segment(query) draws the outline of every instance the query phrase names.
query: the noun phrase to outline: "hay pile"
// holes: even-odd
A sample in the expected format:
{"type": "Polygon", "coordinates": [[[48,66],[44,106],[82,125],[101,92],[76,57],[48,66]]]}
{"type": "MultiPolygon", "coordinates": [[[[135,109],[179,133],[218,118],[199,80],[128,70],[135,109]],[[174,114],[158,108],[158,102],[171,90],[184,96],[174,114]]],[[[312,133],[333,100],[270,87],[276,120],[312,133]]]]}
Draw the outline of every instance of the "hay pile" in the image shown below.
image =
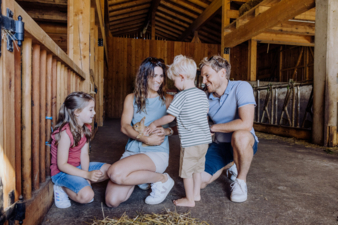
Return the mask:
{"type": "Polygon", "coordinates": [[[256,6],[258,4],[264,0],[250,0],[248,1],[239,8],[239,16],[243,15],[244,13],[248,11],[252,8],[256,6]]]}
{"type": "Polygon", "coordinates": [[[204,225],[208,225],[208,223],[204,221],[200,221],[199,219],[193,218],[190,217],[190,212],[186,213],[182,213],[180,214],[176,212],[172,212],[168,209],[166,209],[164,213],[160,214],[153,213],[151,214],[143,214],[139,213],[135,218],[129,218],[125,213],[119,218],[109,219],[111,218],[106,217],[105,216],[103,220],[95,220],[90,224],[93,225],[117,225],[115,224],[124,225],[138,224],[141,225],[153,225],[157,224],[170,225],[204,225]]]}

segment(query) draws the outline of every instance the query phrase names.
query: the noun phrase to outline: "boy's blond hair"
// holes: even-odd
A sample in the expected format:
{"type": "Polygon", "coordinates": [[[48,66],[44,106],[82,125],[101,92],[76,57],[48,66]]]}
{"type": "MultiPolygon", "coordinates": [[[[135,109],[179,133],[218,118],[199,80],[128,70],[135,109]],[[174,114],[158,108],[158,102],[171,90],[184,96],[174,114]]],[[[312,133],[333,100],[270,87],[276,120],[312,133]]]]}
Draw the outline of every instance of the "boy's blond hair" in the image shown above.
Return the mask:
{"type": "Polygon", "coordinates": [[[197,68],[195,61],[192,59],[182,55],[177,55],[174,59],[174,63],[168,66],[167,74],[169,79],[173,80],[174,76],[179,76],[180,74],[186,76],[187,79],[194,80],[196,76],[197,68]]]}

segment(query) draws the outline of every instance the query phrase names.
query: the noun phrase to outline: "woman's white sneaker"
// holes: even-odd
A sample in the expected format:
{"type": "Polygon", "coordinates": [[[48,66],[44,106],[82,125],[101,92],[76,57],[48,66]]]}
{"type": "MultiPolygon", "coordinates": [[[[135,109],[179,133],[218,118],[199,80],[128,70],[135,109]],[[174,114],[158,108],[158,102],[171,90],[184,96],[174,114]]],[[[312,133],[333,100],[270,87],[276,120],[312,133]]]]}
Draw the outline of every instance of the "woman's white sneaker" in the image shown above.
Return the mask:
{"type": "Polygon", "coordinates": [[[154,204],[158,204],[164,201],[170,191],[173,187],[174,186],[174,182],[172,178],[166,173],[165,174],[167,175],[168,179],[165,183],[159,182],[158,182],[151,184],[151,187],[152,191],[149,196],[145,199],[145,203],[153,205],[154,204]]]}
{"type": "Polygon", "coordinates": [[[54,185],[53,189],[54,191],[54,201],[57,208],[67,208],[71,206],[71,203],[69,199],[67,194],[65,192],[61,186],[54,185]]]}
{"type": "Polygon", "coordinates": [[[230,185],[232,190],[231,195],[230,197],[231,201],[236,202],[243,202],[247,200],[247,186],[245,181],[240,179],[235,179],[235,181],[230,185]]]}

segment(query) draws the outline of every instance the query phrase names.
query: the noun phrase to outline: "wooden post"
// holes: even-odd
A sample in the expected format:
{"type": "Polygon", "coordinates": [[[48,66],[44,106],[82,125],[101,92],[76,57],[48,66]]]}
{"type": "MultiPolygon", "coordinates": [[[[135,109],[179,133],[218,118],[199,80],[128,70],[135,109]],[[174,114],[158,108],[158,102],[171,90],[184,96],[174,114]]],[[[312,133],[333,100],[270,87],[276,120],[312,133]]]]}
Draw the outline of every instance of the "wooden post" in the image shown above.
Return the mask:
{"type": "Polygon", "coordinates": [[[151,24],[151,40],[155,40],[155,29],[156,25],[155,14],[152,15],[151,24]]]}
{"type": "Polygon", "coordinates": [[[33,182],[33,190],[39,189],[39,164],[40,166],[39,157],[39,134],[40,112],[40,87],[39,83],[40,77],[40,45],[35,44],[33,47],[33,57],[32,80],[32,134],[32,154],[33,178],[32,176],[33,182]]]}
{"type": "Polygon", "coordinates": [[[283,46],[280,46],[279,59],[279,77],[278,81],[281,82],[282,82],[282,67],[283,63],[282,65],[283,61],[283,46]]]}
{"type": "Polygon", "coordinates": [[[51,114],[53,118],[52,120],[53,124],[53,128],[56,124],[57,118],[57,105],[58,107],[57,100],[57,62],[56,58],[53,58],[52,63],[52,95],[51,110],[51,114]]]}
{"type": "Polygon", "coordinates": [[[338,87],[337,82],[338,66],[337,62],[338,54],[336,50],[338,47],[338,31],[336,28],[336,21],[338,21],[338,16],[336,12],[338,11],[338,2],[335,0],[316,0],[316,15],[315,32],[316,39],[315,43],[314,66],[314,81],[313,104],[314,112],[312,130],[312,141],[317,144],[324,144],[325,146],[335,144],[335,136],[331,133],[337,126],[337,89],[338,87]]]}
{"type": "Polygon", "coordinates": [[[62,98],[61,93],[61,62],[59,61],[58,60],[56,69],[57,71],[57,75],[56,80],[57,78],[56,84],[57,82],[56,88],[56,92],[57,96],[56,101],[57,101],[56,108],[56,116],[58,116],[58,113],[62,104],[63,100],[60,98],[62,98]]]}
{"type": "Polygon", "coordinates": [[[103,126],[103,105],[104,97],[103,99],[104,93],[104,47],[100,47],[98,48],[99,52],[98,54],[99,60],[99,85],[98,83],[99,87],[99,111],[100,113],[98,117],[99,117],[99,126],[103,126]]]}
{"type": "Polygon", "coordinates": [[[228,13],[230,9],[230,0],[222,0],[222,18],[221,35],[221,54],[230,64],[230,52],[225,53],[225,49],[224,38],[223,38],[226,34],[224,30],[224,28],[230,24],[230,19],[228,15],[228,13]]]}
{"type": "Polygon", "coordinates": [[[32,88],[31,84],[32,80],[32,39],[26,38],[23,43],[22,52],[22,175],[23,193],[25,199],[30,199],[32,195],[32,189],[31,170],[32,172],[31,163],[31,155],[32,157],[31,148],[31,139],[32,135],[31,131],[32,123],[31,116],[32,92],[32,88]]]}
{"type": "Polygon", "coordinates": [[[248,75],[247,80],[250,81],[254,81],[256,80],[257,62],[257,41],[252,39],[248,41],[248,75]]]}
{"type": "MultiPolygon", "coordinates": [[[[51,107],[53,102],[52,95],[53,86],[52,79],[53,61],[53,57],[50,53],[47,56],[47,67],[46,86],[47,90],[46,91],[46,116],[48,117],[52,117],[52,107],[51,107]]],[[[45,144],[46,160],[46,172],[46,176],[50,176],[50,146],[46,145],[45,144]]],[[[45,141],[47,142],[50,140],[51,134],[51,124],[52,120],[48,119],[46,121],[46,125],[45,129],[46,139],[45,141]]]]}
{"type": "Polygon", "coordinates": [[[40,85],[40,113],[39,117],[40,121],[40,181],[41,183],[45,181],[46,170],[45,165],[46,161],[45,142],[45,134],[46,136],[45,130],[46,118],[45,120],[46,114],[46,88],[47,58],[47,54],[46,50],[42,50],[40,54],[40,77],[39,81],[40,85]]]}
{"type": "MultiPolygon", "coordinates": [[[[2,61],[1,72],[1,77],[2,88],[0,88],[1,94],[1,101],[0,101],[2,113],[0,113],[1,118],[0,121],[3,125],[2,130],[0,134],[3,138],[0,142],[0,153],[2,159],[0,167],[3,185],[3,192],[4,208],[8,206],[13,203],[9,198],[9,193],[13,192],[14,195],[16,191],[15,170],[15,124],[15,101],[14,103],[15,95],[15,87],[14,82],[15,78],[14,53],[7,50],[5,38],[2,38],[1,42],[2,42],[1,50],[2,54],[0,60],[2,61]]],[[[10,0],[2,0],[2,15],[6,15],[6,9],[8,8],[14,11],[14,2],[10,0]]]]}
{"type": "Polygon", "coordinates": [[[22,193],[22,178],[21,171],[22,167],[21,140],[21,134],[22,130],[21,117],[21,49],[14,48],[15,73],[15,78],[14,82],[15,88],[15,163],[16,183],[16,187],[15,200],[17,201],[19,197],[22,193]]]}

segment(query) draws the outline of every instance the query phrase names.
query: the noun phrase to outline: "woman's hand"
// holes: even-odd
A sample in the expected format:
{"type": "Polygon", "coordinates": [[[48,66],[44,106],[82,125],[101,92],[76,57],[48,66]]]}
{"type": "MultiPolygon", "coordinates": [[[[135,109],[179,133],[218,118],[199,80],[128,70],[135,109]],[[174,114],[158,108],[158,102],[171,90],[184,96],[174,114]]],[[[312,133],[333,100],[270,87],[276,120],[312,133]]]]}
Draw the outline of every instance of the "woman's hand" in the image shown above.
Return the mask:
{"type": "Polygon", "coordinates": [[[154,134],[148,137],[144,136],[139,139],[144,143],[148,145],[154,146],[162,144],[162,143],[164,140],[165,136],[161,135],[163,136],[156,135],[158,134],[154,134]]]}

